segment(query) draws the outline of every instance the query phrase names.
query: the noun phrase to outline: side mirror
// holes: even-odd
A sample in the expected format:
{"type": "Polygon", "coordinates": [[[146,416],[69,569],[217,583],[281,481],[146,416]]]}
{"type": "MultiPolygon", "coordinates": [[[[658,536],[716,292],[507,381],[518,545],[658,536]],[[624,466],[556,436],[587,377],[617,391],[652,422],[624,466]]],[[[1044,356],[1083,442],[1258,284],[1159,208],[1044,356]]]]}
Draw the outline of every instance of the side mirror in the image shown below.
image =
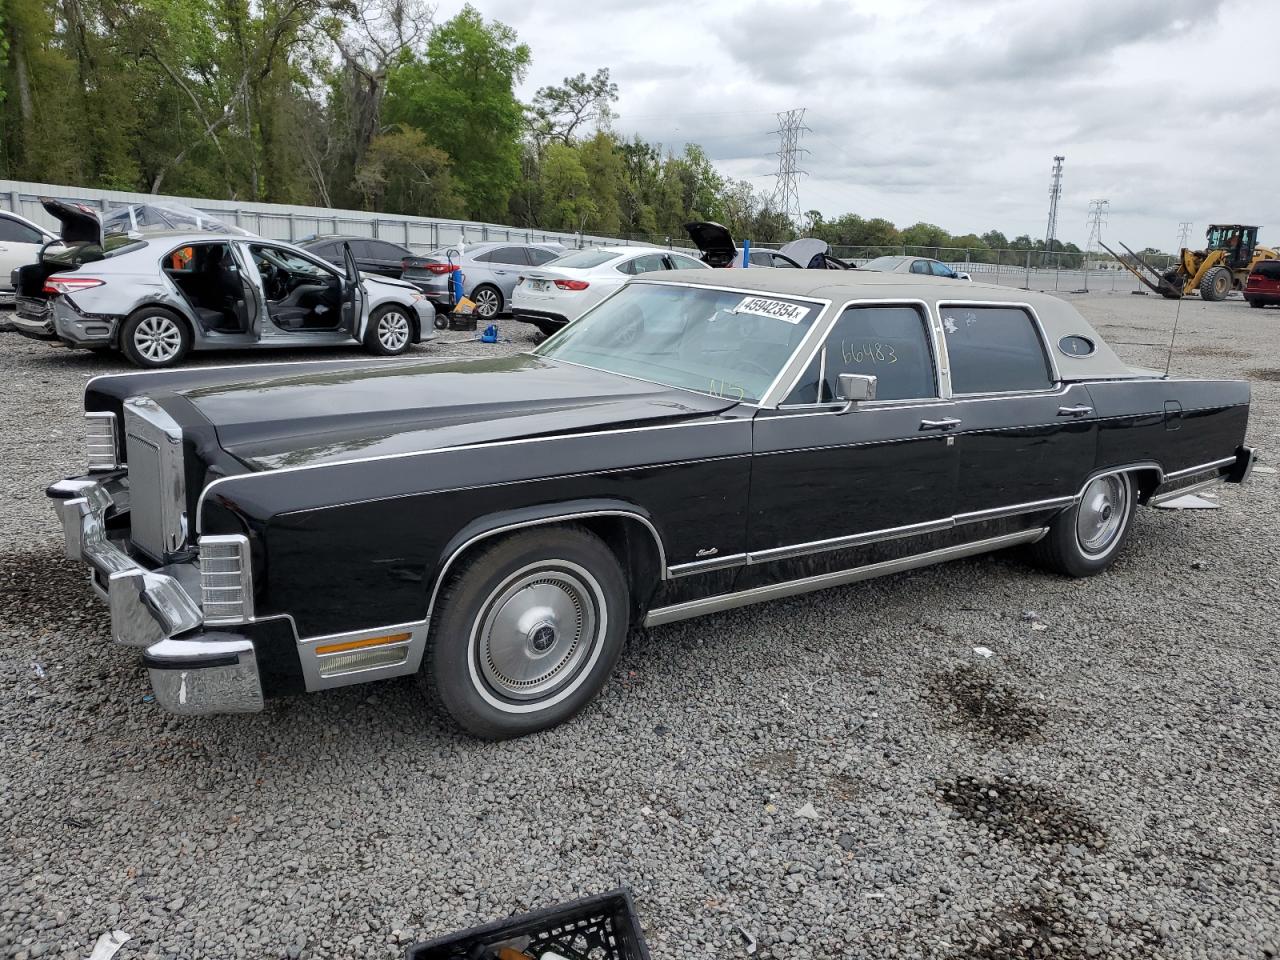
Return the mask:
{"type": "Polygon", "coordinates": [[[837,393],[837,399],[844,401],[850,405],[863,401],[875,400],[877,380],[876,376],[845,373],[838,376],[837,393]]]}

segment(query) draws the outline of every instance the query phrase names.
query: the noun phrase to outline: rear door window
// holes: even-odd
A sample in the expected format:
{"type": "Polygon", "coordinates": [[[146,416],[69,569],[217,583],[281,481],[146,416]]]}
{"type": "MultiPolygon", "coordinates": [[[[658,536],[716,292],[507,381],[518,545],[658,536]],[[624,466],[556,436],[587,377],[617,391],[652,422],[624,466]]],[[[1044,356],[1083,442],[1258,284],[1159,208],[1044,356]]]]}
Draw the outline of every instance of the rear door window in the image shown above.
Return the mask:
{"type": "Polygon", "coordinates": [[[43,236],[36,230],[18,221],[0,217],[0,242],[7,242],[29,244],[40,244],[44,242],[43,236]]]}
{"type": "Polygon", "coordinates": [[[516,265],[529,265],[522,247],[501,247],[477,256],[476,261],[516,265]]]}
{"type": "Polygon", "coordinates": [[[929,274],[932,272],[928,261],[922,260],[916,260],[911,263],[910,272],[916,274],[929,274]]]}
{"type": "Polygon", "coordinates": [[[839,375],[846,372],[877,377],[876,400],[902,400],[935,398],[937,394],[934,359],[924,315],[918,307],[910,305],[849,306],[838,318],[825,343],[825,363],[821,351],[785,403],[826,403],[835,401],[839,375]]]}
{"type": "Polygon", "coordinates": [[[939,307],[950,364],[953,393],[958,395],[1048,390],[1052,387],[1052,371],[1036,323],[1025,308],[1000,305],[951,305],[943,303],[939,307]]]}
{"type": "Polygon", "coordinates": [[[635,258],[631,263],[631,272],[635,274],[642,274],[667,269],[664,256],[661,254],[650,254],[635,258]]]}
{"type": "Polygon", "coordinates": [[[540,248],[533,247],[525,249],[532,265],[539,266],[546,263],[560,255],[556,251],[540,248]]]}

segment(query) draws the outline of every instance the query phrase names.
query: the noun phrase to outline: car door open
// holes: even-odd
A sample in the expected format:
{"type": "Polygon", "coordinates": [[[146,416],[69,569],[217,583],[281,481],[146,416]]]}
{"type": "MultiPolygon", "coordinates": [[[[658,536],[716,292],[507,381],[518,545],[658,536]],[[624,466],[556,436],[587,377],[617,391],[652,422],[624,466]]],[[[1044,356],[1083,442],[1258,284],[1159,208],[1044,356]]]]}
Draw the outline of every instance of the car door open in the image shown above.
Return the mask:
{"type": "Polygon", "coordinates": [[[359,271],[349,244],[343,243],[343,258],[345,270],[344,285],[343,326],[357,341],[363,337],[364,294],[361,284],[359,271]]]}
{"type": "Polygon", "coordinates": [[[951,433],[958,422],[952,403],[941,398],[934,338],[924,303],[856,303],[848,305],[834,321],[822,346],[777,409],[762,409],[756,414],[748,532],[750,563],[740,574],[739,589],[828,573],[935,548],[937,535],[951,526],[956,478],[956,457],[951,433]],[[842,375],[875,379],[874,399],[854,400],[840,384],[842,375]]]}

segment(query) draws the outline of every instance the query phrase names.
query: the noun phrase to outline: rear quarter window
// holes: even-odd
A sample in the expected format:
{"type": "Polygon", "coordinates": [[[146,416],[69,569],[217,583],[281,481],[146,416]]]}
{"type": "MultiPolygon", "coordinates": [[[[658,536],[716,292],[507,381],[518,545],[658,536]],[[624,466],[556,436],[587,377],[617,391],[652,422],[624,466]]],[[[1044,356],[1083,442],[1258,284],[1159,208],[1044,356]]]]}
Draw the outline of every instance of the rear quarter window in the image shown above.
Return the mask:
{"type": "Polygon", "coordinates": [[[941,304],[939,309],[949,356],[953,394],[1003,393],[1046,390],[1052,387],[1052,371],[1037,325],[1029,312],[1021,307],[941,304]]]}

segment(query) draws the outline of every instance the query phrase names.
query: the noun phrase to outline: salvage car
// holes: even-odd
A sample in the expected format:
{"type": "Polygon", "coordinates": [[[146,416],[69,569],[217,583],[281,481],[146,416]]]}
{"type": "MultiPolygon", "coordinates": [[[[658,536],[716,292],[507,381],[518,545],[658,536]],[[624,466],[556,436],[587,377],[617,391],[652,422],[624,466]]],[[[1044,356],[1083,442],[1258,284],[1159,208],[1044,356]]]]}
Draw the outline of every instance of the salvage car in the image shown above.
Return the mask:
{"type": "Polygon", "coordinates": [[[532,352],[498,359],[346,361],[116,375],[94,378],[85,389],[88,472],[51,485],[68,556],[87,565],[109,608],[114,640],[140,649],[158,702],[175,713],[258,711],[265,699],[419,673],[460,726],[484,738],[519,736],[564,721],[588,703],[611,675],[630,626],[653,626],[986,552],[1023,546],[1042,567],[1075,578],[1104,572],[1124,549],[1138,505],[1155,506],[1212,483],[1245,481],[1255,456],[1244,443],[1251,394],[1247,382],[1168,378],[1126,366],[1072,306],[1051,296],[981,284],[958,292],[948,280],[850,271],[700,269],[639,276],[532,352]]]}
{"type": "Polygon", "coordinates": [[[692,221],[683,226],[699,251],[701,261],[713,268],[747,268],[751,267],[823,269],[850,269],[849,265],[833,256],[827,242],[817,238],[805,237],[790,241],[777,250],[753,245],[745,254],[739,250],[729,230],[719,223],[708,221],[692,221]]]}
{"type": "Polygon", "coordinates": [[[1260,308],[1272,305],[1280,305],[1280,260],[1264,260],[1257,263],[1248,276],[1243,294],[1245,300],[1254,308],[1260,308]]]}
{"type": "Polygon", "coordinates": [[[656,272],[705,268],[704,264],[687,254],[655,247],[617,246],[585,249],[571,252],[548,262],[543,267],[526,269],[520,277],[512,296],[512,313],[515,319],[530,324],[548,336],[567,325],[606,297],[615,292],[633,277],[656,272]]]}
{"type": "Polygon", "coordinates": [[[418,287],[442,313],[452,311],[454,303],[454,274],[461,274],[462,294],[473,302],[475,314],[487,322],[508,308],[515,288],[526,268],[543,266],[565,253],[565,247],[559,243],[515,243],[503,241],[468,244],[464,248],[448,247],[420,256],[412,255],[404,260],[402,278],[418,287]]]}
{"type": "Polygon", "coordinates": [[[0,210],[0,306],[12,306],[15,296],[11,278],[20,267],[38,261],[42,248],[49,244],[58,244],[58,238],[39,225],[15,213],[0,210]]]}
{"type": "Polygon", "coordinates": [[[63,247],[45,249],[39,262],[16,270],[15,328],[23,335],[79,348],[117,349],[138,367],[157,368],[179,364],[191,350],[244,349],[362,344],[376,355],[394,356],[436,336],[434,307],[414,286],[399,280],[361,275],[348,251],[343,271],[290,244],[219,230],[172,230],[165,221],[153,225],[110,215],[106,223],[93,208],[67,201],[43,200],[44,208],[60,221],[63,247]],[[112,232],[111,224],[121,224],[121,232],[112,232]]]}
{"type": "Polygon", "coordinates": [[[883,256],[871,260],[861,265],[858,269],[869,271],[895,273],[905,273],[940,277],[945,279],[971,281],[971,276],[967,272],[956,271],[943,262],[929,258],[909,256],[883,256]]]}

